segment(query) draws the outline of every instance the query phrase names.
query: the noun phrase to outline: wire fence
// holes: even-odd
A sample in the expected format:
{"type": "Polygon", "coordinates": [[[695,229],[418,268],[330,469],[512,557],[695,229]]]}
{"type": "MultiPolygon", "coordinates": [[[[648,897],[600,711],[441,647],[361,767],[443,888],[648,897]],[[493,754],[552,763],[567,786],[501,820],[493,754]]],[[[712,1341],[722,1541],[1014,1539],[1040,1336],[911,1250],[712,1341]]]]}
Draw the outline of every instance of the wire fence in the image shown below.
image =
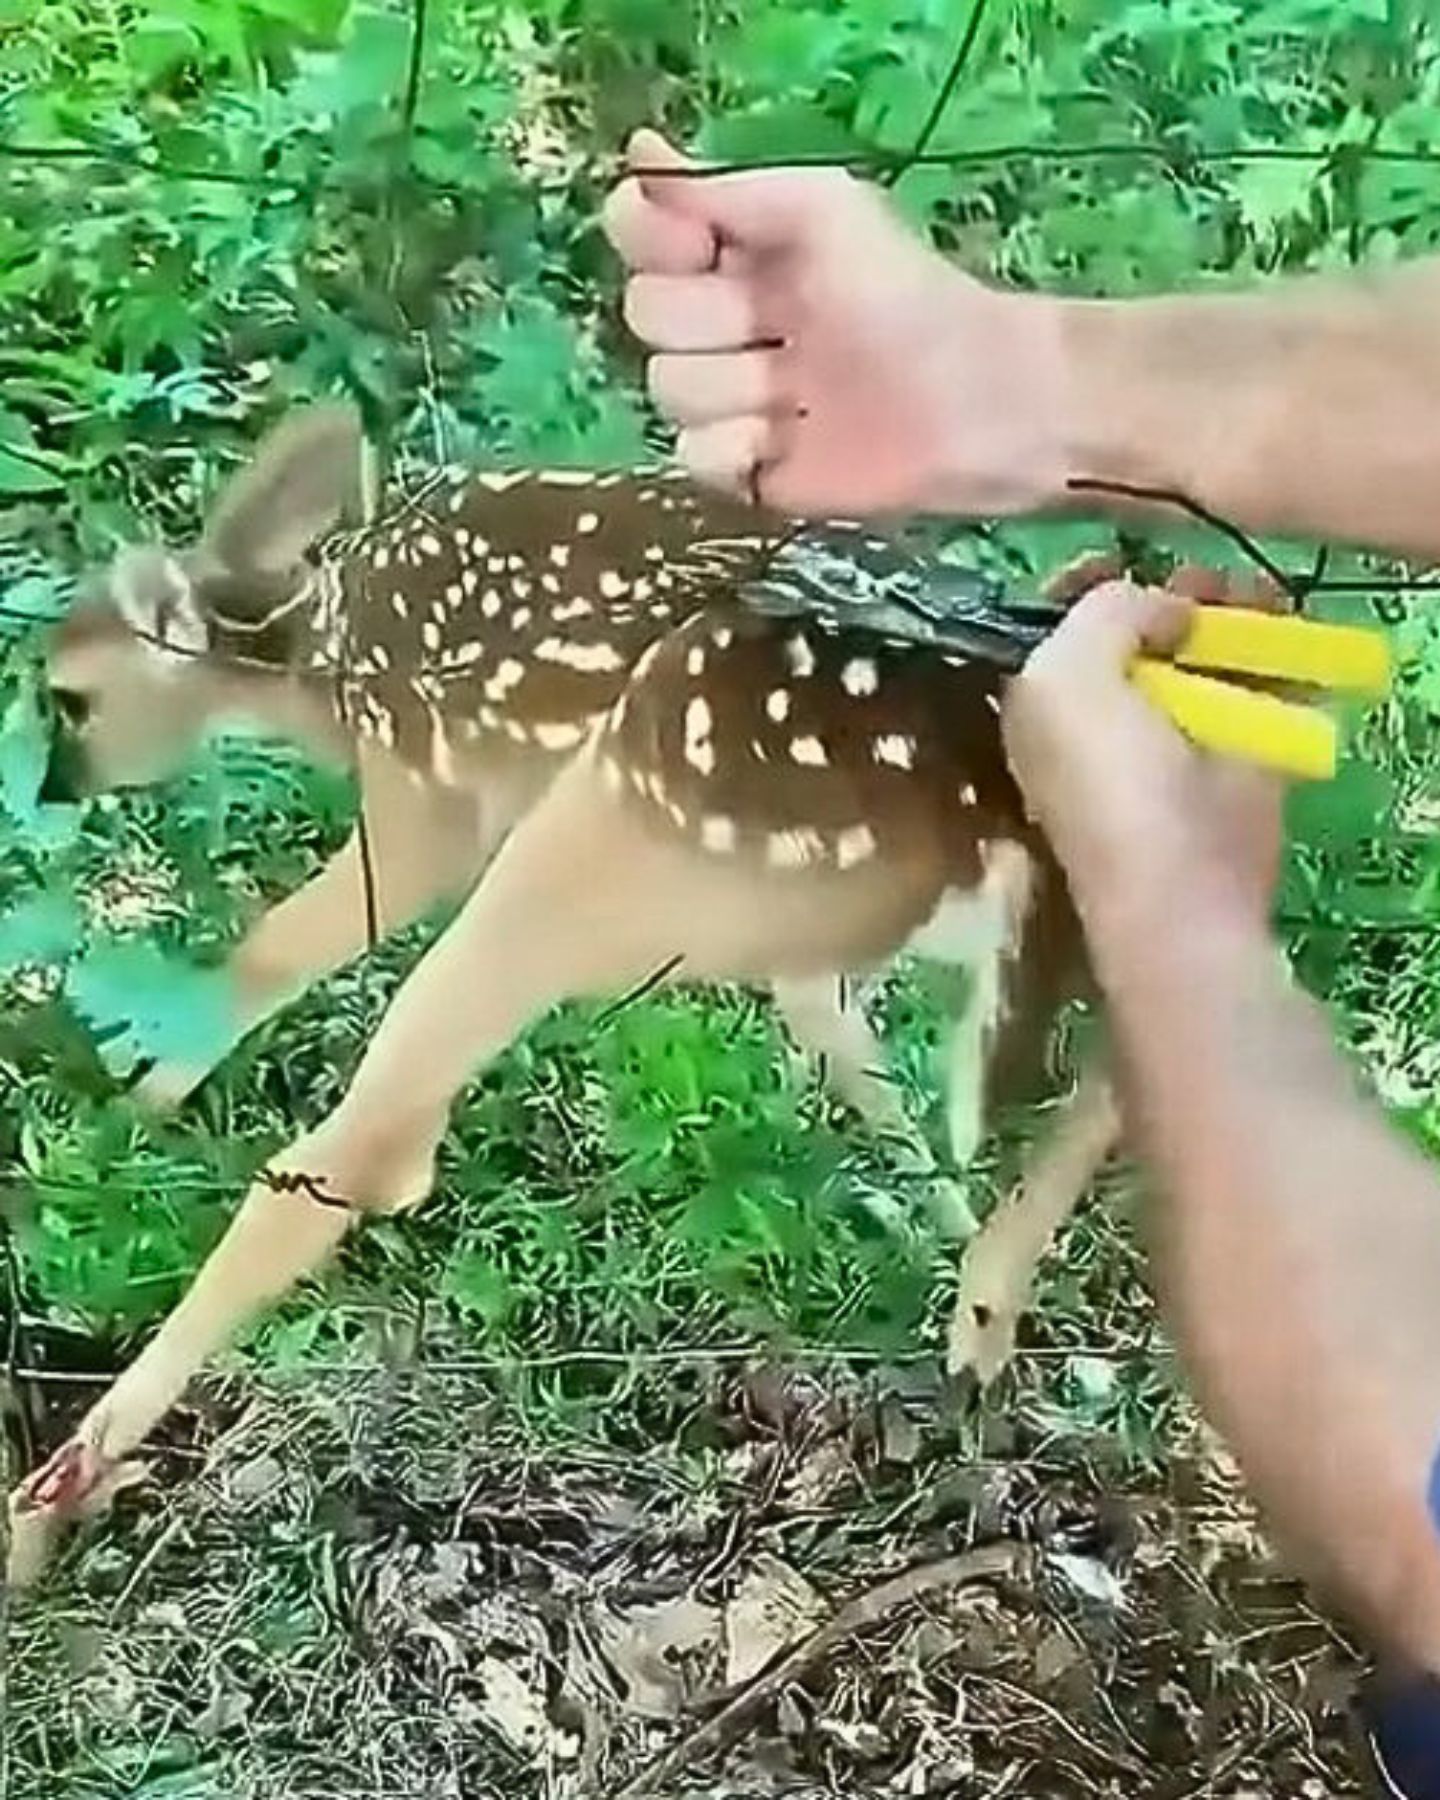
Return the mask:
{"type": "MultiPolygon", "coordinates": [[[[661,169],[647,172],[663,179],[703,179],[777,166],[840,167],[892,187],[917,167],[975,171],[1013,163],[1090,164],[1144,157],[1179,176],[1218,165],[1249,162],[1302,163],[1357,178],[1368,166],[1440,164],[1440,151],[1408,150],[1346,140],[1312,148],[1264,146],[1217,151],[1195,142],[1183,129],[1162,140],[1091,143],[1016,143],[976,149],[937,150],[933,146],[949,105],[963,82],[986,22],[986,0],[973,0],[923,125],[908,150],[853,157],[791,155],[771,161],[723,161],[685,170],[661,169]]],[[[1177,489],[1136,487],[1077,476],[1069,483],[1075,492],[1146,502],[1215,531],[1248,556],[1256,568],[1302,605],[1318,593],[1361,593],[1371,596],[1381,616],[1394,621],[1400,596],[1440,587],[1437,577],[1328,578],[1324,551],[1307,571],[1284,568],[1243,529],[1177,489]]],[[[67,145],[0,143],[0,163],[73,169],[91,183],[144,175],[183,183],[210,184],[318,195],[331,179],[333,164],[323,164],[300,179],[282,170],[251,170],[169,162],[130,146],[82,141],[67,145]]],[[[7,1290],[6,1338],[0,1360],[10,1382],[40,1380],[44,1371],[25,1343],[22,1275],[17,1250],[0,1217],[0,1276],[7,1290]]],[[[410,0],[410,52],[397,105],[401,143],[411,145],[422,110],[431,17],[427,0],[410,0]]],[[[303,1203],[362,1212],[315,1175],[264,1168],[254,1180],[303,1203]]],[[[757,536],[750,578],[759,577],[808,527],[799,524],[757,536]]],[[[379,935],[373,857],[363,802],[358,817],[370,942],[379,935]]],[[[597,1030],[681,968],[674,959],[598,1016],[597,1030]]],[[[332,672],[341,704],[366,681],[342,642],[341,659],[332,672]]],[[[71,467],[64,459],[7,442],[6,454],[63,477],[71,467]]],[[[181,1184],[192,1196],[229,1196],[231,1183],[186,1176],[181,1184]]],[[[589,161],[586,167],[598,181],[618,179],[624,165],[616,157],[589,161]]],[[[405,179],[440,194],[457,190],[415,168],[407,156],[405,179]]],[[[649,1352],[653,1360],[735,1354],[713,1347],[649,1352]]],[[[244,668],[272,665],[228,651],[192,652],[244,668]]],[[[27,628],[36,624],[33,612],[0,602],[0,617],[27,628]]],[[[401,674],[444,678],[444,671],[419,659],[401,674]]],[[[644,1362],[647,1352],[615,1352],[614,1361],[644,1362]]],[[[582,1362],[602,1353],[576,1350],[570,1359],[582,1362]]],[[[425,489],[401,503],[424,507],[425,489]]],[[[548,1366],[568,1360],[564,1352],[542,1359],[548,1366]]],[[[516,1358],[496,1358],[496,1366],[514,1367],[516,1358]]],[[[824,1354],[846,1355],[843,1347],[825,1347],[824,1354]]],[[[164,643],[169,654],[186,653],[164,643]]]]}

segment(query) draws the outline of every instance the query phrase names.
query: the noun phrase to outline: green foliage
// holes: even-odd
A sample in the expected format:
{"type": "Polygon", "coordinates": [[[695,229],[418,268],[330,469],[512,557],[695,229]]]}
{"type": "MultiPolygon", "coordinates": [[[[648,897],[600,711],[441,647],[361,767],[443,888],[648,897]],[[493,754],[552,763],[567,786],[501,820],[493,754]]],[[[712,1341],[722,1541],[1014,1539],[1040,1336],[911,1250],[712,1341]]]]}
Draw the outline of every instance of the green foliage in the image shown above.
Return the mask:
{"type": "MultiPolygon", "coordinates": [[[[229,1028],[207,963],[261,902],[295,885],[344,830],[348,787],[251,742],[210,751],[170,790],[78,812],[39,805],[43,743],[27,679],[27,622],[53,616],[78,571],[125,533],[191,530],[224,465],[298,395],[349,390],[401,460],[498,455],[612,461],[638,453],[648,430],[596,213],[627,130],[654,118],[724,157],[903,155],[929,118],[970,6],[940,0],[430,0],[424,44],[400,0],[0,0],[0,592],[15,650],[0,703],[0,1069],[8,1070],[0,1146],[23,1169],[32,1203],[21,1217],[24,1278],[34,1303],[93,1327],[141,1322],[169,1302],[218,1227],[247,1166],[334,1100],[410,944],[331,984],[246,1044],[181,1125],[148,1125],[114,1097],[106,1077],[158,1052],[207,1058],[229,1028]]],[[[579,1009],[542,1023],[483,1078],[460,1111],[434,1213],[374,1232],[337,1281],[333,1308],[293,1307],[261,1335],[267,1355],[296,1362],[347,1341],[376,1293],[428,1292],[501,1359],[602,1342],[622,1348],[745,1330],[893,1346],[914,1341],[940,1265],[920,1206],[781,1077],[774,1033],[754,1006],[673,998],[635,1008],[604,1027],[579,1009]]],[[[1440,224],[1440,166],[1369,159],[1367,150],[1434,148],[1440,66],[1432,27],[1402,4],[1294,0],[995,0],[930,144],[962,161],[907,172],[897,194],[910,215],[975,267],[1023,284],[1117,294],[1410,254],[1434,244],[1440,224]]],[[[1435,1004],[1430,954],[1409,929],[1430,919],[1438,882],[1433,722],[1440,711],[1440,641],[1428,623],[1400,631],[1406,678],[1390,712],[1360,732],[1339,783],[1298,797],[1285,907],[1307,979],[1326,992],[1422,1141],[1440,1140],[1416,1072],[1435,1004]]],[[[1022,577],[1099,536],[1074,526],[1020,526],[990,545],[1022,577]]],[[[922,1077],[924,1048],[915,1025],[900,1028],[906,1080],[922,1077]]],[[[1234,563],[1234,549],[1203,535],[1180,547],[1234,563]]]]}

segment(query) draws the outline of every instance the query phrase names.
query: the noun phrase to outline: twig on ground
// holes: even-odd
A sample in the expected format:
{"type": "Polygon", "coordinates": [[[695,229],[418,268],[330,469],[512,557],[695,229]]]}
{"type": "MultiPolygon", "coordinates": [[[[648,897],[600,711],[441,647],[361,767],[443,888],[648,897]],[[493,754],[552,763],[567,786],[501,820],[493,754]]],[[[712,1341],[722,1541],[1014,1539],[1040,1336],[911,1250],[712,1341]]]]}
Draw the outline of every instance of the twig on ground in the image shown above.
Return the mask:
{"type": "Polygon", "coordinates": [[[799,1678],[849,1638],[876,1625],[901,1606],[944,1589],[978,1581],[1017,1577],[1030,1557],[1023,1545],[1008,1543],[983,1546],[902,1572],[859,1595],[732,1699],[721,1710],[691,1732],[614,1794],[613,1800],[636,1800],[675,1778],[693,1760],[722,1746],[790,1682],[799,1678]]]}

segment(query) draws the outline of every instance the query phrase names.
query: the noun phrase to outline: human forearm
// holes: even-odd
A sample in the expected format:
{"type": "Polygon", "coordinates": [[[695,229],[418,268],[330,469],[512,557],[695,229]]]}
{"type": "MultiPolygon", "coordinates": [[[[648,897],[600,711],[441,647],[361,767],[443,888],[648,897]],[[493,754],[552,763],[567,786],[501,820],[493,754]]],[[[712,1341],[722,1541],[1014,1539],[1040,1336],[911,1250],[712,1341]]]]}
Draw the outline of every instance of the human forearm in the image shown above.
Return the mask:
{"type": "Polygon", "coordinates": [[[1072,476],[1176,489],[1251,531],[1315,536],[1421,558],[1440,554],[1440,258],[1431,257],[1376,276],[1287,280],[1257,294],[1057,303],[1064,350],[1063,463],[1072,476]]]}
{"type": "Polygon", "coordinates": [[[1440,1671],[1440,1537],[1427,1509],[1427,1486],[1440,1435],[1440,1181],[1357,1093],[1314,1004],[1288,986],[1273,947],[1255,929],[1178,920],[1174,906],[1145,913],[1114,891],[1088,922],[1125,1072],[1127,1111],[1156,1177],[1154,1224],[1158,1277],[1171,1320],[1211,1416],[1232,1444],[1257,1495],[1294,1551],[1385,1642],[1440,1671]]]}

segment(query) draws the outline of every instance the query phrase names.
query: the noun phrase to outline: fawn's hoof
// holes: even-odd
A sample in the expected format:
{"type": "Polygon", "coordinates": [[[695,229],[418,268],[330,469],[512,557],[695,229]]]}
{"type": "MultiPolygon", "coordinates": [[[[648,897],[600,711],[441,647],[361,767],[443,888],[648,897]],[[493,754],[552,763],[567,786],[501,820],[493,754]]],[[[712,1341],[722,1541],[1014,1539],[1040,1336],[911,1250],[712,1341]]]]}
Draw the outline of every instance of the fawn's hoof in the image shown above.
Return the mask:
{"type": "Polygon", "coordinates": [[[119,1492],[144,1478],[146,1465],[132,1460],[111,1461],[93,1447],[73,1438],[62,1445],[11,1494],[8,1504],[8,1544],[4,1584],[15,1592],[33,1586],[43,1575],[67,1526],[102,1515],[119,1492]]]}

